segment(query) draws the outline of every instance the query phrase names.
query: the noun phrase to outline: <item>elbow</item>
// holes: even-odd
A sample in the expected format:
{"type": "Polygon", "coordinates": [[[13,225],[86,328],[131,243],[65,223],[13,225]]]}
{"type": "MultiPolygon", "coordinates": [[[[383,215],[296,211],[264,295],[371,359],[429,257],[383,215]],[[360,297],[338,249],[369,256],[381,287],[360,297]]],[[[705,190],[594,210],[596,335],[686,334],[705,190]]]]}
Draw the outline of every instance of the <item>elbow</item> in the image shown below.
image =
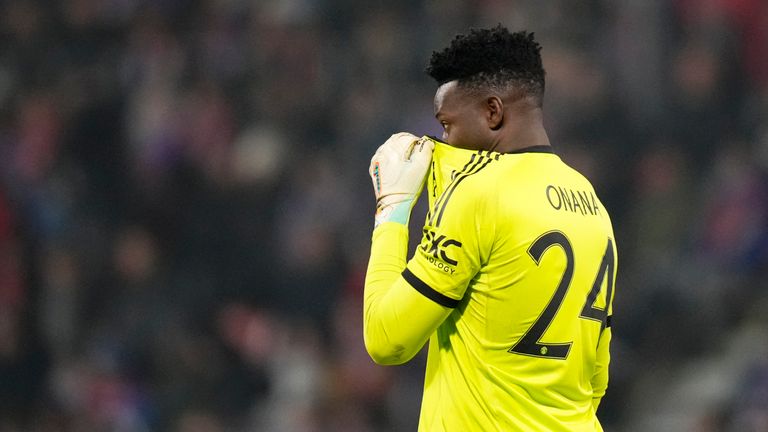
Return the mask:
{"type": "Polygon", "coordinates": [[[373,361],[377,364],[386,366],[391,365],[399,365],[406,362],[411,358],[405,356],[406,348],[402,345],[394,344],[384,341],[372,341],[371,338],[366,337],[365,342],[366,350],[373,361]]]}

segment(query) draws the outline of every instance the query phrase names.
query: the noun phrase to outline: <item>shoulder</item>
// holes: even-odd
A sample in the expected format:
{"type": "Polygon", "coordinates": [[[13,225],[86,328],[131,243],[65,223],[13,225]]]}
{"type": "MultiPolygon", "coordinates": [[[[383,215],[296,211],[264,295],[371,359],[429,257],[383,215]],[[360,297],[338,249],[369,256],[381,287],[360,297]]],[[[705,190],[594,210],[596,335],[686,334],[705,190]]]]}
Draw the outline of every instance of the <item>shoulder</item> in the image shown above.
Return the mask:
{"type": "Polygon", "coordinates": [[[483,206],[495,193],[497,183],[494,179],[501,173],[495,169],[500,163],[500,154],[486,151],[477,151],[468,155],[461,164],[455,164],[456,168],[451,171],[447,184],[436,201],[434,209],[436,213],[448,211],[471,212],[475,211],[477,206],[483,206]]]}

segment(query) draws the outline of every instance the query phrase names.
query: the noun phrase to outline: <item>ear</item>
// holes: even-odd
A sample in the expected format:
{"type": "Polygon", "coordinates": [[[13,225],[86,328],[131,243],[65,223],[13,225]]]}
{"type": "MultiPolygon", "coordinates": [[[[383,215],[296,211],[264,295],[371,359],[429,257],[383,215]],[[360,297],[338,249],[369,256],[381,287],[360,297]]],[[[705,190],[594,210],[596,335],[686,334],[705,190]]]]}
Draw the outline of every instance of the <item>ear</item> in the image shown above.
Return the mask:
{"type": "Polygon", "coordinates": [[[504,107],[501,99],[497,96],[491,96],[486,99],[485,106],[486,104],[486,118],[488,126],[491,130],[498,130],[502,126],[503,122],[504,107]]]}

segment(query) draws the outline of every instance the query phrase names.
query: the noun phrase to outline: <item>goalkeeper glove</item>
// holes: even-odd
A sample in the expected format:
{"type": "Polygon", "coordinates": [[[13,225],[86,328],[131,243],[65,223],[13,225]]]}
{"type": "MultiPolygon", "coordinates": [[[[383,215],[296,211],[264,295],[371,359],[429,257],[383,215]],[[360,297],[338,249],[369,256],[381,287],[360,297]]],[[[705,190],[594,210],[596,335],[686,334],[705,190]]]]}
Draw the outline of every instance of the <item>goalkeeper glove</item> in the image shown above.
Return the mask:
{"type": "Polygon", "coordinates": [[[422,189],[431,162],[434,142],[427,137],[420,138],[409,133],[401,132],[393,135],[382,145],[378,148],[371,161],[369,172],[372,179],[377,202],[377,209],[375,219],[375,227],[386,221],[401,223],[407,226],[411,211],[422,189]]]}

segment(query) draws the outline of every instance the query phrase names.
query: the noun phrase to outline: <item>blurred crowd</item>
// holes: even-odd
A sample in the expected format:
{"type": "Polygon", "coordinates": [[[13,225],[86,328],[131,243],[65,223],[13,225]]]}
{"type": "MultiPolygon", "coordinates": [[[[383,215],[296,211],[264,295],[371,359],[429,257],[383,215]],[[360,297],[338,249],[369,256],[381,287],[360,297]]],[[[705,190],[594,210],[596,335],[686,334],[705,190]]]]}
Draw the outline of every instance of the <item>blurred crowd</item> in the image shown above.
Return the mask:
{"type": "MultiPolygon", "coordinates": [[[[362,345],[362,286],[368,255],[374,203],[366,168],[371,154],[392,132],[439,133],[431,112],[435,84],[422,72],[431,53],[471,26],[503,25],[537,32],[547,72],[546,125],[559,156],[589,176],[613,217],[619,251],[619,281],[615,297],[613,356],[610,386],[599,413],[606,430],[768,431],[768,20],[768,3],[761,0],[552,0],[391,0],[387,1],[321,0],[17,0],[0,2],[0,432],[415,431],[423,378],[423,353],[407,366],[384,368],[371,363],[362,345]]],[[[418,241],[420,216],[415,216],[411,241],[418,241]]]]}

